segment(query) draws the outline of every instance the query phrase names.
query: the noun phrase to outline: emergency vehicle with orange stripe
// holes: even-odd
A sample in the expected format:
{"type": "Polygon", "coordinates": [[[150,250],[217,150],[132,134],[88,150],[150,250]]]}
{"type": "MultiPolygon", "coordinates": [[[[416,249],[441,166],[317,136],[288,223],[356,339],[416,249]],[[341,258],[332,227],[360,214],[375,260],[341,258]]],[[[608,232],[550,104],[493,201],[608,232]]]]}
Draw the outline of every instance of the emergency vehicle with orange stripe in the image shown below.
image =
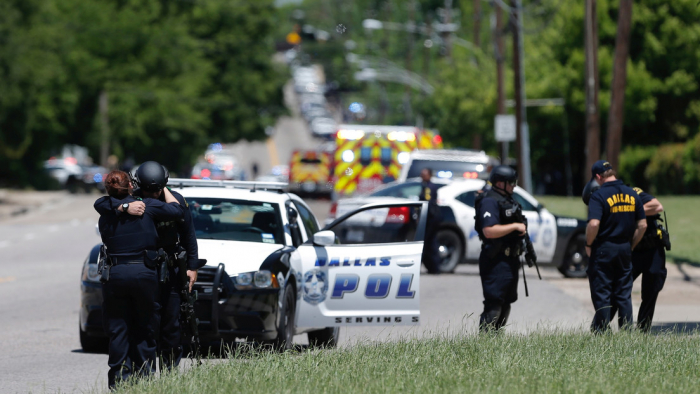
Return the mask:
{"type": "Polygon", "coordinates": [[[334,171],[333,176],[335,197],[340,198],[347,197],[355,193],[368,193],[380,185],[398,179],[403,165],[408,161],[410,152],[419,149],[436,149],[442,147],[442,140],[439,134],[431,131],[409,126],[348,125],[340,125],[336,137],[336,148],[333,160],[334,171]]]}
{"type": "Polygon", "coordinates": [[[289,190],[300,195],[305,195],[326,196],[330,195],[333,189],[332,178],[332,153],[313,150],[295,150],[292,154],[289,167],[289,190]]]}

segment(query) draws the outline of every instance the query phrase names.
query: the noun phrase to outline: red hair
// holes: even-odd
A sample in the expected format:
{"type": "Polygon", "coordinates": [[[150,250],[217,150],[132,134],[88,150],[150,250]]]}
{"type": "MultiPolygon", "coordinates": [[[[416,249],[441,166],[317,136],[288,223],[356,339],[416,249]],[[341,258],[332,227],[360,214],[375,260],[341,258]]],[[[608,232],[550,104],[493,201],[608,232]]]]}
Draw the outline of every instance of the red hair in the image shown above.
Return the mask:
{"type": "Polygon", "coordinates": [[[106,189],[109,196],[121,199],[125,198],[129,194],[129,190],[130,180],[128,175],[125,171],[115,170],[109,173],[104,180],[104,184],[106,189]]]}

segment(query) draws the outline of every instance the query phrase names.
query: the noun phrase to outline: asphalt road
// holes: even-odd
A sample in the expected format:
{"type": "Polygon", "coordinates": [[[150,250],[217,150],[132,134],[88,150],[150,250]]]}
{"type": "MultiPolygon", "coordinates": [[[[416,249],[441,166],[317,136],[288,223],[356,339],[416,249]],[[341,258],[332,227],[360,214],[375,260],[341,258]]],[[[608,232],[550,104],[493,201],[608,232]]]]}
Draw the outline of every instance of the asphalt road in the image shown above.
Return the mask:
{"type": "MultiPolygon", "coordinates": [[[[0,349],[0,393],[105,391],[106,387],[107,354],[88,354],[81,351],[78,334],[79,290],[81,267],[91,247],[100,241],[94,227],[98,218],[91,206],[97,195],[66,195],[37,210],[0,222],[0,313],[2,317],[0,349]]],[[[366,327],[342,328],[341,344],[345,346],[370,340],[390,340],[405,336],[423,336],[474,333],[482,305],[481,290],[477,269],[473,266],[460,266],[455,275],[421,276],[421,300],[422,326],[388,328],[366,327]]],[[[524,332],[544,322],[567,327],[584,325],[590,318],[589,306],[566,294],[548,280],[537,281],[532,270],[528,275],[531,297],[525,298],[521,288],[521,298],[513,307],[510,331],[524,332]]],[[[328,211],[328,201],[311,201],[311,207],[322,219],[328,211]]],[[[552,279],[561,277],[556,271],[545,270],[545,276],[552,279]]],[[[306,343],[305,334],[294,338],[301,344],[306,343]]]]}

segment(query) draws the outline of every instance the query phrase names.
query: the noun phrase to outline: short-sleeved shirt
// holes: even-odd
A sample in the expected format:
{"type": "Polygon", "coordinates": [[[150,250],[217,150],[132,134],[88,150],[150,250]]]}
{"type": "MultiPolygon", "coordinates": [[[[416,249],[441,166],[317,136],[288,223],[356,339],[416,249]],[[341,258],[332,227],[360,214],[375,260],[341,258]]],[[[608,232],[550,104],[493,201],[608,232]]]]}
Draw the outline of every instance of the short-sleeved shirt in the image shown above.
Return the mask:
{"type": "Polygon", "coordinates": [[[605,242],[622,243],[631,242],[639,220],[645,219],[645,215],[642,201],[637,193],[631,188],[627,186],[620,180],[605,183],[596,191],[592,195],[589,203],[588,220],[596,219],[600,221],[599,232],[592,246],[597,246],[605,242]]]}
{"type": "MultiPolygon", "coordinates": [[[[658,215],[655,215],[646,217],[647,221],[647,227],[646,234],[655,233],[657,229],[656,226],[656,220],[658,217],[658,215]]],[[[655,199],[655,197],[639,188],[634,187],[634,189],[638,194],[643,205],[655,199]]]]}

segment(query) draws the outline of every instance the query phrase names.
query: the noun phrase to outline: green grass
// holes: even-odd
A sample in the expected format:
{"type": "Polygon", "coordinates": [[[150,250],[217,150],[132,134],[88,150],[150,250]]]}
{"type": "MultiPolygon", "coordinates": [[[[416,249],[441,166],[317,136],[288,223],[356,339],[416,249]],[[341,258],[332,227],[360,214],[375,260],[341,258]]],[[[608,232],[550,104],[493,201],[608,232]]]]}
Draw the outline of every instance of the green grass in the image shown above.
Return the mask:
{"type": "Polygon", "coordinates": [[[695,392],[700,381],[700,336],[672,334],[650,335],[623,332],[597,336],[584,332],[550,332],[521,335],[480,336],[474,335],[421,340],[413,339],[381,344],[365,343],[342,349],[280,354],[266,353],[235,354],[219,362],[206,361],[204,366],[123,387],[119,392],[140,393],[396,393],[402,392],[429,393],[471,392],[492,393],[591,393],[595,392],[628,393],[695,392]]]}
{"type": "MultiPolygon", "coordinates": [[[[700,233],[700,196],[659,196],[658,199],[664,207],[669,223],[668,227],[671,235],[672,250],[666,254],[668,259],[677,263],[684,262],[700,266],[700,249],[697,244],[700,233]]],[[[551,212],[558,215],[575,217],[586,220],[587,215],[587,208],[580,197],[536,196],[536,198],[551,212]]]]}

